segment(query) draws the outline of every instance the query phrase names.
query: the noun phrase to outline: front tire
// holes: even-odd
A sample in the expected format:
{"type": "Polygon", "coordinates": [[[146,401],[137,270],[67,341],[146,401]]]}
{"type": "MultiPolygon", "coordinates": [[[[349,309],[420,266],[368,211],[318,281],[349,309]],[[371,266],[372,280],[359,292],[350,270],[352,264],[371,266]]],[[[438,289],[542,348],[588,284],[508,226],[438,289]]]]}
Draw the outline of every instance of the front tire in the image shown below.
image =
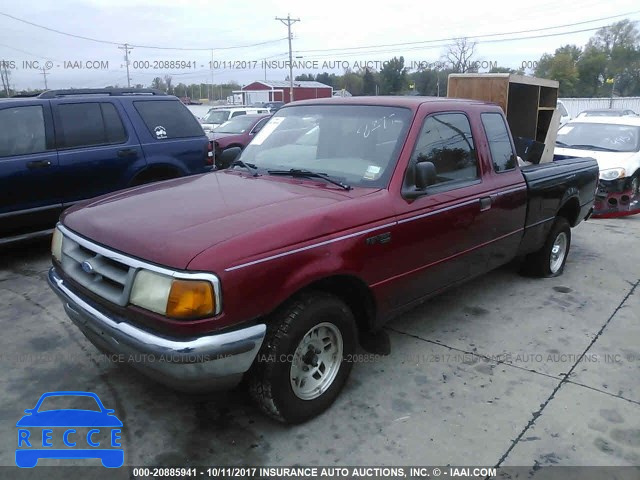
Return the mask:
{"type": "Polygon", "coordinates": [[[264,412],[276,420],[286,423],[300,423],[318,415],[329,407],[335,400],[345,384],[352,367],[352,358],[357,345],[355,323],[352,312],[342,300],[325,292],[310,292],[296,296],[275,313],[268,327],[267,336],[249,378],[249,393],[264,412]]]}
{"type": "Polygon", "coordinates": [[[567,219],[563,217],[557,217],[542,248],[538,251],[531,254],[526,257],[522,268],[523,273],[533,276],[540,277],[555,277],[562,274],[569,253],[571,241],[571,232],[570,225],[567,219]]]}

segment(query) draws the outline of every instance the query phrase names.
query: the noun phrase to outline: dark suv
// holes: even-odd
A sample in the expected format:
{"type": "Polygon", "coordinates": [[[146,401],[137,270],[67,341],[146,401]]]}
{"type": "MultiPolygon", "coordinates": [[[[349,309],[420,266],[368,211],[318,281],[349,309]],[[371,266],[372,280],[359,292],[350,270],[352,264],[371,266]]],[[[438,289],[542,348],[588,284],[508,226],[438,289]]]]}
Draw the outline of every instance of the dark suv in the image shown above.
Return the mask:
{"type": "Polygon", "coordinates": [[[210,143],[200,124],[179,99],[156,90],[138,89],[83,89],[48,91],[33,97],[0,99],[0,243],[46,233],[53,227],[61,211],[76,202],[128,187],[165,179],[206,172],[213,169],[213,154],[210,143]]]}

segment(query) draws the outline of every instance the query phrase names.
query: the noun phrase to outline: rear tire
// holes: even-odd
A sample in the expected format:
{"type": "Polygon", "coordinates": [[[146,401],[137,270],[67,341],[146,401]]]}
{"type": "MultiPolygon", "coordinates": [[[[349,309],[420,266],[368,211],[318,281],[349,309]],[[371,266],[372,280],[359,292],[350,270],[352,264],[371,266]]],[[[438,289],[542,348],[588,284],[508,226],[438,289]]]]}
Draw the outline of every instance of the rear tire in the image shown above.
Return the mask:
{"type": "Polygon", "coordinates": [[[526,256],[522,268],[523,273],[531,276],[540,277],[555,277],[562,274],[569,253],[571,241],[571,232],[570,225],[567,219],[563,217],[557,217],[542,248],[538,251],[526,256]]]}
{"type": "Polygon", "coordinates": [[[352,359],[357,343],[355,320],[352,312],[342,300],[324,292],[308,292],[296,296],[275,313],[268,327],[266,339],[249,375],[249,390],[252,397],[266,414],[281,422],[294,424],[303,422],[323,412],[334,402],[344,385],[352,368],[352,359]]]}

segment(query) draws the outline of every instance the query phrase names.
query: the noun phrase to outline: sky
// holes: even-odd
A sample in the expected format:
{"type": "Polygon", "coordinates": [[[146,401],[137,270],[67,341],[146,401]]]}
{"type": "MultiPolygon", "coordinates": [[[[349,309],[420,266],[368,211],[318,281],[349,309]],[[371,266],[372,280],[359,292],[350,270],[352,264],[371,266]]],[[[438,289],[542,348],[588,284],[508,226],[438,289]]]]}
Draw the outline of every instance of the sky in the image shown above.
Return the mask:
{"type": "Polygon", "coordinates": [[[605,3],[598,0],[543,0],[518,4],[512,1],[492,0],[469,2],[349,2],[328,0],[311,2],[266,0],[256,2],[216,0],[93,0],[87,1],[65,0],[49,1],[31,0],[27,2],[6,2],[0,6],[0,58],[9,68],[11,85],[18,89],[45,88],[45,77],[41,69],[45,68],[47,88],[94,88],[112,84],[128,85],[123,44],[135,45],[129,55],[131,84],[149,85],[154,77],[171,75],[173,83],[223,83],[234,81],[242,85],[258,80],[284,80],[288,73],[287,27],[274,17],[301,19],[292,26],[293,39],[294,75],[327,71],[342,74],[344,67],[378,66],[394,56],[404,56],[406,67],[440,63],[451,39],[459,37],[478,38],[475,58],[484,72],[493,65],[531,70],[540,56],[568,43],[583,46],[598,28],[626,18],[640,21],[640,4],[635,0],[611,0],[605,3]],[[105,43],[63,35],[22,22],[6,15],[66,33],[101,41],[105,43]],[[497,34],[544,29],[544,30],[508,35],[497,34]]]}

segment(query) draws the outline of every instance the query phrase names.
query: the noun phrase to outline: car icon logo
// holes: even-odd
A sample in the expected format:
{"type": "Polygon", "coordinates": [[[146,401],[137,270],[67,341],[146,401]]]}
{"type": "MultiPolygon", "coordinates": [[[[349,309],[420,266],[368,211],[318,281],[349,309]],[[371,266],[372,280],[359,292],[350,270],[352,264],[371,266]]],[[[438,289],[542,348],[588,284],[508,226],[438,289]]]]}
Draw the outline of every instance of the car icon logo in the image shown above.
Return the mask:
{"type": "Polygon", "coordinates": [[[83,261],[81,265],[82,270],[87,273],[90,274],[94,272],[94,268],[93,267],[89,261],[83,261]]]}
{"type": "Polygon", "coordinates": [[[15,453],[15,464],[21,468],[35,468],[39,459],[99,459],[105,468],[120,468],[124,463],[124,449],[121,443],[123,422],[114,415],[114,410],[105,408],[98,396],[94,392],[72,391],[46,392],[41,396],[34,408],[26,409],[25,414],[16,424],[18,428],[18,443],[15,453]],[[74,401],[85,399],[85,408],[51,408],[51,402],[60,397],[74,401]]]}

